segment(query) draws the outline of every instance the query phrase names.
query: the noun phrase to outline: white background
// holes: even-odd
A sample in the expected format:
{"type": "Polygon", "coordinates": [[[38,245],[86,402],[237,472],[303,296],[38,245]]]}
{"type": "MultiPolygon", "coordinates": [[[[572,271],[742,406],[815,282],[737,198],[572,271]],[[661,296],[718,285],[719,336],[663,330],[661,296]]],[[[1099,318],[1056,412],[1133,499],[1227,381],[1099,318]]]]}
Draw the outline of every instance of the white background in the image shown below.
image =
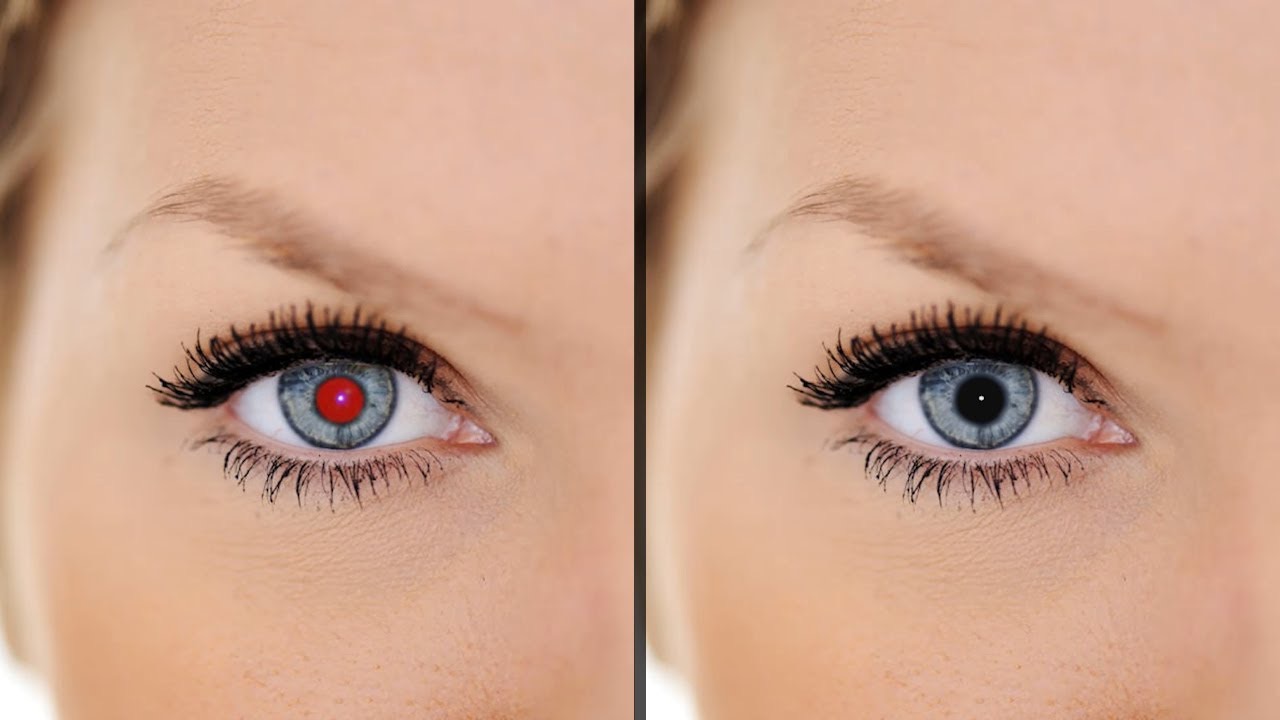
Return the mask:
{"type": "Polygon", "coordinates": [[[43,688],[29,673],[17,666],[0,641],[0,716],[8,720],[51,720],[53,716],[51,705],[43,688]]]}
{"type": "Polygon", "coordinates": [[[657,663],[646,651],[646,686],[645,690],[646,720],[694,720],[695,716],[684,684],[667,669],[657,663]]]}

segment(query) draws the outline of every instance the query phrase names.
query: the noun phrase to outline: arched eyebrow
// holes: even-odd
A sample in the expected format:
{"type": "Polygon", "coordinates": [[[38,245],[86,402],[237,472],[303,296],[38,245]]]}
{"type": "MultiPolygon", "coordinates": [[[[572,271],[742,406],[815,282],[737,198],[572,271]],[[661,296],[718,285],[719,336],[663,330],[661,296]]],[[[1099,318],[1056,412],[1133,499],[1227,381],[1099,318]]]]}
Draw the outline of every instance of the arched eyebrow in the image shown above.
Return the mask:
{"type": "Polygon", "coordinates": [[[444,278],[409,272],[393,258],[379,257],[360,245],[343,238],[297,206],[285,201],[279,194],[227,177],[205,176],[176,185],[136,214],[109,242],[104,253],[113,254],[132,239],[141,226],[164,221],[201,223],[273,266],[318,279],[343,292],[378,299],[391,305],[409,297],[426,301],[434,308],[461,313],[503,330],[512,331],[522,327],[522,319],[484,304],[480,299],[470,297],[444,278]]]}
{"type": "Polygon", "coordinates": [[[1164,319],[1107,297],[1078,279],[1051,270],[990,243],[914,193],[892,187],[874,178],[850,176],[827,182],[801,196],[768,224],[746,247],[751,255],[776,238],[778,228],[797,221],[835,222],[848,224],[859,234],[908,264],[962,281],[986,293],[1032,309],[1050,304],[1067,312],[1099,314],[1155,335],[1165,331],[1164,319]]]}

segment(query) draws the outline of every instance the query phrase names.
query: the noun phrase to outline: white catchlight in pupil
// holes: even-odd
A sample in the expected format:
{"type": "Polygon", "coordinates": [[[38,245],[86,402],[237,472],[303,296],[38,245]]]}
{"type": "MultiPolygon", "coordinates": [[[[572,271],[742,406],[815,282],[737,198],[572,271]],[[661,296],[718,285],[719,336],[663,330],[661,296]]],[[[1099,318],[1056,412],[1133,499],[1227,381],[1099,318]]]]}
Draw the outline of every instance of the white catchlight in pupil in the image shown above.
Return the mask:
{"type": "Polygon", "coordinates": [[[986,360],[963,360],[947,362],[889,384],[872,402],[873,412],[885,425],[914,443],[950,449],[1002,450],[1051,442],[1065,438],[1085,439],[1093,442],[1125,444],[1134,442],[1132,436],[1114,422],[1081,403],[1054,378],[1023,365],[986,360]]]}
{"type": "Polygon", "coordinates": [[[1005,392],[1002,382],[988,375],[973,375],[966,379],[959,379],[955,384],[954,408],[959,416],[973,423],[983,425],[995,422],[1006,408],[1005,392]]]}
{"type": "Polygon", "coordinates": [[[1024,366],[985,360],[969,360],[945,363],[921,374],[919,385],[919,401],[929,425],[947,442],[957,447],[977,449],[992,449],[1008,443],[1027,426],[1035,410],[1037,390],[1034,372],[1024,366]]]}

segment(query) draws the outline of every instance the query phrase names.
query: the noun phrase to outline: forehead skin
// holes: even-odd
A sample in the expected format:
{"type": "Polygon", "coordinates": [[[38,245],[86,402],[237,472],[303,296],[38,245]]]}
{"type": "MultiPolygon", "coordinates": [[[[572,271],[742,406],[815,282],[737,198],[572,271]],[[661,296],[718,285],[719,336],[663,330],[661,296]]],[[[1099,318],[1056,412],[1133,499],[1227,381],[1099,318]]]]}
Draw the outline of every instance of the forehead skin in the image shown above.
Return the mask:
{"type": "Polygon", "coordinates": [[[1272,197],[1280,180],[1280,55],[1274,41],[1280,10],[1262,3],[786,2],[713,3],[699,25],[688,90],[695,113],[672,233],[666,314],[657,357],[651,430],[655,599],[671,622],[667,648],[700,684],[709,718],[771,717],[804,706],[809,716],[1043,718],[1264,717],[1276,703],[1273,679],[1280,668],[1275,508],[1280,491],[1271,477],[1280,426],[1276,268],[1280,266],[1280,208],[1272,197]],[[988,308],[1002,301],[1048,325],[1104,372],[1141,447],[1075,485],[1034,495],[1001,511],[944,519],[865,485],[860,458],[825,451],[837,420],[797,405],[783,387],[822,360],[821,345],[951,299],[988,308]],[[1154,321],[1141,325],[1030,297],[1003,298],[903,263],[882,243],[835,223],[788,223],[752,252],[746,250],[802,192],[849,175],[917,194],[974,230],[982,246],[1031,263],[1154,321]]]}
{"type": "Polygon", "coordinates": [[[629,260],[618,252],[619,206],[629,182],[618,170],[626,164],[630,94],[617,80],[630,64],[617,42],[627,31],[621,3],[572,2],[552,12],[535,2],[466,4],[363,2],[357,11],[339,3],[126,3],[101,12],[105,47],[84,46],[83,55],[104,65],[102,95],[113,98],[122,134],[115,158],[142,206],[157,190],[197,175],[233,174],[288,194],[411,268],[463,268],[477,295],[494,297],[537,314],[543,293],[537,277],[513,269],[556,265],[547,256],[573,257],[604,272],[581,281],[600,294],[605,281],[625,272],[629,260]],[[606,154],[597,162],[565,162],[580,147],[606,154]],[[573,191],[553,194],[542,188],[560,182],[573,191]]]}
{"type": "Polygon", "coordinates": [[[631,5],[623,2],[312,3],[136,2],[70,2],[58,28],[49,81],[56,99],[53,149],[36,192],[24,327],[14,371],[22,383],[8,408],[7,546],[32,653],[53,682],[65,717],[617,717],[631,708],[632,594],[632,104],[631,5]],[[268,310],[307,301],[348,309],[360,302],[422,338],[467,378],[498,444],[473,462],[456,463],[423,488],[403,488],[364,506],[314,512],[265,503],[221,477],[221,460],[182,450],[200,424],[194,416],[159,407],[144,385],[176,363],[197,332],[265,321],[268,310]],[[302,210],[345,247],[404,277],[430,277],[432,292],[405,285],[364,299],[265,263],[223,241],[203,223],[150,222],[111,254],[103,251],[162,192],[204,176],[229,177],[302,210]],[[478,304],[509,320],[495,324],[455,309],[478,304]],[[455,304],[431,302],[437,289],[465,300],[455,304]]]}
{"type": "MultiPolygon", "coordinates": [[[[907,2],[881,3],[816,2],[784,9],[756,1],[735,12],[719,7],[707,22],[701,77],[752,79],[700,85],[717,109],[753,110],[697,137],[703,156],[736,142],[735,130],[766,141],[741,162],[754,164],[756,193],[774,193],[756,214],[767,217],[813,183],[851,174],[867,175],[922,192],[980,225],[997,240],[1081,274],[1107,271],[1091,263],[1104,245],[1111,260],[1152,264],[1158,275],[1107,283],[1114,295],[1150,306],[1154,291],[1187,279],[1174,273],[1218,252],[1226,232],[1250,251],[1233,256],[1274,260],[1279,249],[1244,232],[1276,223],[1276,209],[1266,201],[1280,168],[1269,161],[1280,153],[1270,122],[1280,111],[1280,89],[1267,81],[1276,10],[1250,3],[1170,7],[1161,3],[1084,4],[907,2]],[[1173,245],[1183,263],[1165,262],[1173,245]],[[1165,208],[1154,218],[1135,208],[1165,208]]],[[[1206,268],[1261,273],[1268,263],[1214,263],[1206,268]]]]}

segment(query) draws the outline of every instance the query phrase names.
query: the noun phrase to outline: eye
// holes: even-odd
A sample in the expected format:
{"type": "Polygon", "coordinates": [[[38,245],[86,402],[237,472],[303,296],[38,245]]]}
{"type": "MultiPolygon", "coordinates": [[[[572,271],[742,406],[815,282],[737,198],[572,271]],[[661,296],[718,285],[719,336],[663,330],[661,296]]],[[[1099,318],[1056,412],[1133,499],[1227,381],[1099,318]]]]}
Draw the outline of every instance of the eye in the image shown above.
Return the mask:
{"type": "Polygon", "coordinates": [[[401,372],[373,364],[336,360],[306,362],[249,383],[231,402],[231,411],[247,426],[266,437],[291,446],[337,450],[380,447],[427,438],[458,444],[487,444],[493,439],[480,427],[434,397],[420,383],[401,372]]]}
{"type": "Polygon", "coordinates": [[[1044,373],[1019,364],[977,359],[944,362],[925,371],[897,381],[885,388],[873,402],[872,411],[888,426],[911,439],[933,446],[977,450],[989,450],[1021,447],[1070,438],[1099,442],[1121,442],[1127,433],[1101,414],[1087,407],[1055,380],[1044,373]]]}
{"type": "Polygon", "coordinates": [[[1106,459],[1099,446],[1135,446],[1138,440],[1114,419],[1111,401],[1121,397],[1094,364],[1049,333],[1048,328],[1033,329],[1028,320],[997,307],[991,312],[948,304],[912,311],[908,321],[846,337],[837,332],[836,344],[824,346],[827,361],[789,386],[803,405],[837,414],[841,434],[830,449],[856,447],[866,451],[857,468],[884,488],[890,479],[901,480],[903,499],[914,504],[922,495],[934,496],[944,505],[952,488],[968,498],[968,505],[975,508],[980,494],[1002,506],[1006,497],[1034,485],[1046,484],[1092,467],[1087,461],[1106,459]],[[862,410],[851,417],[844,416],[853,409],[862,410]]]}

